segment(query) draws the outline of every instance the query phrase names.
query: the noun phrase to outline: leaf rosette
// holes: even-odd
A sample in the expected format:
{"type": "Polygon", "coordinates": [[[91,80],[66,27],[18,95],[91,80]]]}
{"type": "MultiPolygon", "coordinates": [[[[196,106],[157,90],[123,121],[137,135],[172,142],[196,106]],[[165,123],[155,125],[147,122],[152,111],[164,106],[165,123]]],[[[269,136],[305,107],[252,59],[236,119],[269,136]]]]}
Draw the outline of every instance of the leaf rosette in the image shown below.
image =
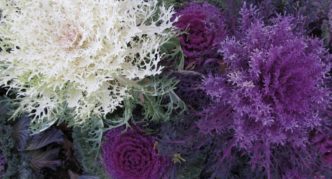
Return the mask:
{"type": "Polygon", "coordinates": [[[135,89],[144,93],[144,89],[140,87],[139,82],[147,77],[160,74],[163,68],[159,63],[164,55],[160,51],[160,46],[170,39],[174,34],[171,19],[174,13],[172,8],[166,8],[155,0],[148,1],[142,0],[106,0],[98,1],[90,0],[86,1],[80,0],[70,1],[62,0],[58,1],[48,0],[27,1],[29,0],[15,1],[5,0],[0,3],[3,17],[0,21],[0,37],[13,47],[8,54],[3,51],[0,60],[0,85],[16,91],[20,106],[19,111],[29,112],[32,117],[32,129],[35,133],[46,129],[57,121],[55,114],[62,110],[65,106],[72,110],[74,118],[69,124],[79,126],[93,116],[104,117],[123,105],[123,101],[131,97],[131,90],[135,89]]]}

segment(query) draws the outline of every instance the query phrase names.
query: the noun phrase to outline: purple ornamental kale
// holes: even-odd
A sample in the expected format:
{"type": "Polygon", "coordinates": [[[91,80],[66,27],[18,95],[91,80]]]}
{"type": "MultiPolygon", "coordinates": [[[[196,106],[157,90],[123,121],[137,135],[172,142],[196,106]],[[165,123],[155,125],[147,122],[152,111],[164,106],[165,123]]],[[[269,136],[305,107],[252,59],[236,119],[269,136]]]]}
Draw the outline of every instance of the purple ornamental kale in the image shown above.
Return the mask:
{"type": "Polygon", "coordinates": [[[293,148],[305,148],[308,141],[308,134],[311,129],[320,126],[321,120],[318,112],[326,108],[328,101],[328,90],[324,87],[323,82],[328,69],[322,61],[330,61],[321,41],[307,37],[295,32],[295,20],[290,17],[277,17],[268,26],[259,18],[258,12],[252,8],[243,7],[241,11],[241,19],[242,27],[238,37],[225,40],[222,44],[220,51],[223,55],[225,62],[228,66],[226,77],[207,77],[204,83],[206,92],[215,99],[215,105],[207,110],[205,118],[199,122],[200,128],[220,131],[233,130],[236,144],[252,155],[251,163],[265,167],[269,178],[272,148],[278,145],[289,145],[293,148]],[[229,114],[229,106],[233,112],[229,114]]]}
{"type": "Polygon", "coordinates": [[[209,56],[216,54],[216,47],[219,45],[220,41],[224,40],[226,33],[223,17],[219,9],[216,7],[207,3],[191,3],[176,14],[179,18],[175,25],[181,30],[186,32],[179,37],[181,45],[185,55],[189,58],[195,58],[209,56]]]}
{"type": "Polygon", "coordinates": [[[123,128],[117,128],[111,130],[105,134],[105,138],[102,145],[102,156],[105,168],[111,177],[118,179],[161,179],[166,169],[169,164],[165,158],[160,156],[156,150],[155,143],[154,139],[150,136],[146,136],[137,128],[133,128],[129,129],[125,132],[123,132],[123,128]]]}

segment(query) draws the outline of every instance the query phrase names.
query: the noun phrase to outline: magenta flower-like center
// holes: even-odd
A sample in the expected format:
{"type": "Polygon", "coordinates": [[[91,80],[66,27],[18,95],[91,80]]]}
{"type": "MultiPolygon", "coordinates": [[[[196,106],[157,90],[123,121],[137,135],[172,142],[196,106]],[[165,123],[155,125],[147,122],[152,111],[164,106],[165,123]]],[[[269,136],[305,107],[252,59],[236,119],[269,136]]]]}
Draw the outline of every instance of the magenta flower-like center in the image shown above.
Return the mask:
{"type": "Polygon", "coordinates": [[[115,129],[110,131],[106,134],[104,142],[102,147],[103,149],[103,156],[104,164],[109,174],[116,179],[143,179],[147,178],[152,179],[157,179],[161,176],[162,168],[162,164],[163,158],[159,156],[157,152],[154,147],[154,143],[152,137],[144,135],[136,129],[131,129],[125,133],[121,133],[121,129],[115,129]]]}

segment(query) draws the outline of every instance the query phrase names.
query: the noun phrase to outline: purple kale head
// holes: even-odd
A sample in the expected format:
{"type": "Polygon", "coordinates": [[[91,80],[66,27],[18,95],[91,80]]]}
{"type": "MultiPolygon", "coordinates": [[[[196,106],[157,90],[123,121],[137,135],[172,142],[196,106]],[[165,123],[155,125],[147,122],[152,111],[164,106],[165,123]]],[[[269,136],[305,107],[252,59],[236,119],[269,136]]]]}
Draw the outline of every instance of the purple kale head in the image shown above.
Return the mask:
{"type": "Polygon", "coordinates": [[[116,128],[118,129],[113,129],[106,133],[104,137],[105,138],[102,145],[102,156],[105,167],[110,176],[116,179],[160,179],[165,172],[169,161],[159,155],[156,149],[154,140],[151,136],[147,136],[143,134],[140,130],[136,128],[129,129],[123,133],[123,128],[116,128]]]}
{"type": "Polygon", "coordinates": [[[290,141],[295,146],[300,146],[305,143],[307,134],[310,129],[320,125],[321,119],[317,116],[320,109],[326,108],[328,93],[327,89],[323,87],[323,81],[327,71],[323,61],[326,61],[326,51],[323,47],[320,41],[296,34],[294,31],[293,19],[290,17],[279,17],[274,20],[273,25],[266,25],[261,21],[257,19],[242,33],[246,36],[239,39],[228,39],[222,45],[221,51],[224,55],[225,61],[229,65],[228,81],[233,87],[232,94],[229,101],[235,112],[234,125],[237,137],[242,146],[247,146],[252,144],[252,142],[258,140],[276,144],[283,144],[290,141]]]}
{"type": "Polygon", "coordinates": [[[191,3],[176,14],[179,18],[175,25],[181,30],[186,32],[179,37],[181,45],[185,55],[189,58],[196,58],[200,57],[209,56],[216,54],[216,47],[219,45],[220,41],[224,40],[226,33],[223,17],[219,9],[216,7],[207,3],[191,3]]]}
{"type": "Polygon", "coordinates": [[[222,77],[216,77],[210,76],[205,79],[204,86],[207,93],[214,99],[216,104],[209,109],[204,119],[200,121],[199,125],[206,123],[215,124],[208,129],[206,124],[201,130],[228,131],[233,130],[236,145],[246,150],[251,156],[251,163],[265,167],[265,169],[269,174],[273,147],[286,145],[293,149],[300,148],[304,149],[308,141],[308,135],[311,130],[321,125],[320,111],[326,109],[328,102],[329,91],[324,85],[328,67],[325,63],[331,60],[321,41],[307,37],[297,31],[294,18],[281,16],[273,19],[268,26],[259,18],[258,11],[253,8],[242,7],[241,30],[238,36],[223,42],[220,50],[227,65],[226,75],[222,77]],[[232,110],[232,114],[229,114],[229,106],[232,110]]]}

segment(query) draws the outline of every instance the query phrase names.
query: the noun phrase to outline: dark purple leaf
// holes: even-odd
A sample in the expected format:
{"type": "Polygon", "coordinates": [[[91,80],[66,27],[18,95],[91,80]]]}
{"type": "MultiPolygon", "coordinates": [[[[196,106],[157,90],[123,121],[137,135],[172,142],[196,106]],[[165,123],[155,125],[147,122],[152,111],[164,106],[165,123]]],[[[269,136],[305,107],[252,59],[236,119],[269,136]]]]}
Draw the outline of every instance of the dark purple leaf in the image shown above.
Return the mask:
{"type": "Polygon", "coordinates": [[[54,169],[62,164],[61,160],[58,159],[60,148],[56,148],[52,149],[44,151],[36,150],[38,151],[32,151],[27,154],[31,157],[30,166],[32,169],[37,171],[43,168],[50,168],[54,170],[56,170],[54,169]]]}
{"type": "Polygon", "coordinates": [[[46,131],[32,136],[25,150],[34,150],[39,149],[46,146],[47,145],[53,143],[63,143],[64,139],[64,134],[59,130],[55,128],[51,128],[46,131]]]}
{"type": "Polygon", "coordinates": [[[27,116],[25,116],[23,117],[17,121],[13,128],[13,132],[12,135],[17,145],[17,149],[20,151],[23,151],[25,148],[29,139],[30,134],[29,127],[30,120],[29,119],[27,116]]]}

